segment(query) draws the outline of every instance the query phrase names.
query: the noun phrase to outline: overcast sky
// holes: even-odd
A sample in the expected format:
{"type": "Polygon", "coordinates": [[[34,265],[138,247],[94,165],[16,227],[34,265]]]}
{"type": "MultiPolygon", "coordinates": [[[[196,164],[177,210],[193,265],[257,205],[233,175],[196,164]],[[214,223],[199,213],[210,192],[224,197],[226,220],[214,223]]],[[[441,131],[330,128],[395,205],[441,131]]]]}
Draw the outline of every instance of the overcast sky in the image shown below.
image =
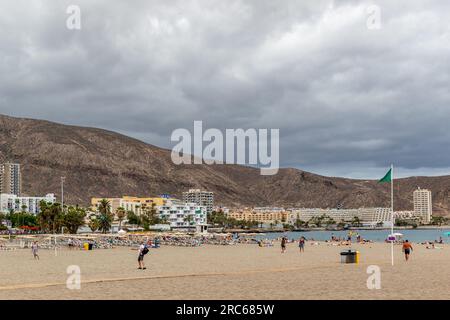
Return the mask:
{"type": "Polygon", "coordinates": [[[294,167],[325,175],[365,178],[381,178],[392,161],[401,176],[450,174],[450,1],[372,1],[226,0],[135,1],[85,0],[56,1],[2,0],[0,11],[0,113],[114,130],[162,147],[171,148],[170,133],[177,128],[192,129],[194,120],[204,120],[204,128],[280,128],[280,162],[283,167],[294,167]],[[68,5],[78,5],[81,10],[81,30],[69,30],[66,26],[68,5]],[[376,17],[371,5],[380,7],[380,28],[376,29],[376,17]]]}

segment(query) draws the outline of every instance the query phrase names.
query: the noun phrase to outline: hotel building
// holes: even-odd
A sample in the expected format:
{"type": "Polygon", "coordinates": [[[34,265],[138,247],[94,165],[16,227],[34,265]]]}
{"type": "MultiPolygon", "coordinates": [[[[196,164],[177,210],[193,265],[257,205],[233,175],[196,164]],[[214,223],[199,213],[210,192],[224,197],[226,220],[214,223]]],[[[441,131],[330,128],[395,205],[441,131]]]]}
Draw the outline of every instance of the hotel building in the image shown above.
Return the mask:
{"type": "Polygon", "coordinates": [[[432,215],[432,195],[430,190],[419,188],[413,192],[413,196],[414,212],[415,215],[420,217],[423,223],[430,223],[432,215]]]}
{"type": "Polygon", "coordinates": [[[0,165],[0,193],[7,194],[13,194],[20,197],[21,191],[21,179],[20,164],[10,163],[4,163],[0,165]]]}
{"type": "Polygon", "coordinates": [[[191,189],[187,192],[183,192],[183,201],[186,203],[195,203],[200,206],[204,206],[207,208],[207,212],[208,214],[212,212],[213,211],[214,203],[214,194],[213,192],[205,191],[198,189],[191,189]]]}
{"type": "Polygon", "coordinates": [[[121,198],[91,198],[91,209],[94,211],[98,211],[98,206],[100,202],[104,199],[108,200],[111,206],[111,212],[115,213],[119,207],[123,208],[126,211],[131,211],[138,215],[142,214],[145,209],[151,209],[153,205],[156,206],[161,206],[165,204],[167,200],[166,198],[158,197],[142,197],[144,198],[128,196],[124,196],[121,198]]]}
{"type": "Polygon", "coordinates": [[[227,218],[232,218],[238,220],[251,221],[255,221],[260,223],[269,224],[284,223],[288,223],[288,219],[289,217],[288,212],[284,211],[277,211],[271,212],[263,210],[264,211],[257,211],[246,209],[242,210],[239,210],[227,213],[227,218]]]}
{"type": "Polygon", "coordinates": [[[56,199],[54,194],[48,194],[44,197],[21,197],[14,194],[0,194],[0,211],[4,213],[8,213],[12,210],[16,212],[19,211],[24,211],[33,214],[38,214],[40,211],[40,202],[43,200],[49,203],[55,203],[56,199]]]}
{"type": "Polygon", "coordinates": [[[159,218],[165,220],[169,223],[172,228],[182,228],[195,227],[198,225],[203,225],[207,224],[207,208],[204,206],[200,206],[195,203],[182,203],[178,201],[174,201],[168,200],[164,205],[158,206],[158,210],[159,218]]]}
{"type": "Polygon", "coordinates": [[[290,223],[295,223],[296,218],[306,222],[314,218],[317,218],[322,216],[326,216],[332,219],[337,223],[342,222],[351,222],[356,216],[363,224],[372,225],[379,223],[390,223],[391,219],[391,212],[390,208],[385,208],[380,207],[376,208],[369,208],[347,209],[333,209],[311,208],[307,208],[291,209],[290,219],[290,223]]]}
{"type": "Polygon", "coordinates": [[[370,208],[348,209],[332,209],[310,208],[289,208],[291,209],[276,208],[276,210],[272,211],[265,209],[258,208],[258,210],[251,209],[237,210],[230,212],[227,216],[238,220],[255,221],[266,224],[275,223],[284,223],[294,225],[297,219],[307,222],[314,218],[326,216],[332,219],[337,223],[342,222],[351,222],[356,216],[363,224],[372,225],[379,223],[387,223],[391,221],[390,208],[370,208]]]}

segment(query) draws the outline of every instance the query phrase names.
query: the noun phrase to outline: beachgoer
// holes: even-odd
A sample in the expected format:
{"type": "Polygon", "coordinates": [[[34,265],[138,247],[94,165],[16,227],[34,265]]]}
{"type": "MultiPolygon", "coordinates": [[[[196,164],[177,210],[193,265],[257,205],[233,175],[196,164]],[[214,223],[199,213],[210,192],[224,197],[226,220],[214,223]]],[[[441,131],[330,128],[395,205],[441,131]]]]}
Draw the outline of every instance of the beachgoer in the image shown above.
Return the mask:
{"type": "Polygon", "coordinates": [[[286,237],[282,237],[281,242],[281,251],[282,249],[281,253],[284,253],[286,250],[286,237]]]}
{"type": "Polygon", "coordinates": [[[39,260],[38,250],[38,246],[37,242],[33,242],[32,246],[31,247],[34,259],[37,260],[39,260]]]}
{"type": "Polygon", "coordinates": [[[300,252],[304,252],[305,240],[306,239],[302,236],[299,240],[299,250],[300,252]]]}
{"type": "Polygon", "coordinates": [[[405,260],[408,261],[409,257],[410,254],[413,249],[411,244],[410,244],[408,240],[404,240],[406,241],[403,243],[402,249],[405,255],[405,260]]]}
{"type": "Polygon", "coordinates": [[[148,249],[145,243],[143,241],[139,248],[138,253],[138,269],[146,269],[144,262],[144,255],[148,253],[148,249]]]}
{"type": "Polygon", "coordinates": [[[71,238],[69,238],[68,241],[68,245],[70,250],[72,250],[73,246],[73,242],[71,238]]]}

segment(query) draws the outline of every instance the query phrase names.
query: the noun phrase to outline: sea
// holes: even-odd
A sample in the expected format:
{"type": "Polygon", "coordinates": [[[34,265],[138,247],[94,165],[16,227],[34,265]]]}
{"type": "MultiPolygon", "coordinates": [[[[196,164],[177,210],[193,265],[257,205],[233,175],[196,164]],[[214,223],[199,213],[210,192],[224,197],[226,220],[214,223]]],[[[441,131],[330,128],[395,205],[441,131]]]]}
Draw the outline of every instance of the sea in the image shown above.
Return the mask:
{"type": "MultiPolygon", "coordinates": [[[[285,236],[289,239],[297,239],[303,236],[308,240],[314,240],[321,241],[330,240],[332,236],[338,237],[346,239],[348,235],[349,231],[353,233],[353,239],[356,240],[356,233],[362,236],[363,239],[372,241],[373,242],[384,242],[390,233],[390,230],[341,230],[343,231],[307,231],[285,232],[266,233],[261,235],[254,236],[255,239],[274,239],[285,236]]],[[[442,237],[444,243],[450,243],[450,237],[446,235],[450,230],[450,229],[419,229],[397,230],[394,229],[394,233],[399,233],[403,234],[402,239],[407,240],[411,242],[418,243],[429,241],[431,242],[438,240],[442,237]]]]}

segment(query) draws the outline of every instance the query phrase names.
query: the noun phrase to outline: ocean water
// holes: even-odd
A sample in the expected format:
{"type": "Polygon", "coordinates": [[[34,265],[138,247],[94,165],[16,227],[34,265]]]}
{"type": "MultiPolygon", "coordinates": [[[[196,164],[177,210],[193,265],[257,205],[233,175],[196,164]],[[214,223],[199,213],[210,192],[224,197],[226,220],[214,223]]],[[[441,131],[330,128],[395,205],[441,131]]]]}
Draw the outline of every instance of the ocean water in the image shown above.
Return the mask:
{"type": "MultiPolygon", "coordinates": [[[[290,239],[297,239],[303,236],[308,240],[312,240],[312,239],[320,241],[330,240],[332,235],[337,237],[346,238],[348,234],[349,230],[345,230],[341,231],[314,231],[267,233],[263,235],[254,236],[257,239],[274,239],[282,236],[286,236],[290,239]]],[[[446,236],[445,233],[450,232],[450,229],[440,229],[398,230],[394,230],[394,232],[402,233],[404,240],[417,243],[421,242],[439,240],[439,236],[443,238],[444,243],[450,243],[450,237],[446,236]]],[[[370,240],[374,242],[384,242],[387,237],[390,233],[390,230],[352,230],[353,234],[357,233],[361,235],[363,239],[370,240]]],[[[352,240],[356,240],[356,236],[353,236],[352,240]]]]}

